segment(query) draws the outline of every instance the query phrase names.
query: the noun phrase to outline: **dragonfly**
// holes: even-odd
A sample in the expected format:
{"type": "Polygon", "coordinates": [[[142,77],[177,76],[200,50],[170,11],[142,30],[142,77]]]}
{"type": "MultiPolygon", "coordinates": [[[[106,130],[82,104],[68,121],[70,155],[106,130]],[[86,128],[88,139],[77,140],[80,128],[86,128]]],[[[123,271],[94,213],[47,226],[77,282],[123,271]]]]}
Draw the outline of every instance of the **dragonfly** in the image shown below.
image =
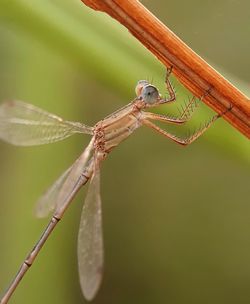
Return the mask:
{"type": "Polygon", "coordinates": [[[4,294],[0,302],[2,304],[7,303],[23,277],[33,263],[44,244],[64,214],[79,189],[89,181],[89,186],[82,211],[78,237],[78,263],[80,286],[85,298],[90,301],[96,296],[102,281],[104,259],[100,186],[100,165],[111,151],[134,132],[138,127],[147,126],[164,136],[183,146],[189,145],[199,137],[224,113],[215,115],[198,130],[188,137],[181,138],[159,127],[154,121],[159,121],[163,123],[182,124],[189,120],[197,105],[195,97],[191,98],[187,104],[183,107],[178,116],[173,116],[154,113],[146,110],[176,101],[175,91],[169,79],[172,68],[167,69],[165,84],[169,96],[163,98],[158,89],[146,80],[140,80],[135,87],[136,96],[130,103],[96,123],[93,127],[77,122],[67,121],[56,115],[47,112],[33,105],[20,101],[9,101],[0,105],[0,139],[11,144],[21,146],[28,146],[52,143],[66,138],[77,133],[91,135],[90,142],[71,167],[66,170],[44,194],[37,202],[36,213],[38,217],[44,217],[52,212],[52,216],[40,238],[23,262],[13,280],[4,294]]]}

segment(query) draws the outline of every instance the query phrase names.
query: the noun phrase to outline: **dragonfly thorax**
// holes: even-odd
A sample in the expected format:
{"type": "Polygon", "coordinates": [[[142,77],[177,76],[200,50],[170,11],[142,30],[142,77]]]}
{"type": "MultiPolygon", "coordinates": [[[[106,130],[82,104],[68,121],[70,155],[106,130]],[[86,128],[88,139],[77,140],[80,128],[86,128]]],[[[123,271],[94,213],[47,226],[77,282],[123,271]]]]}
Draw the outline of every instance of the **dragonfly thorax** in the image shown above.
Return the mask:
{"type": "Polygon", "coordinates": [[[114,115],[113,117],[109,117],[97,123],[94,128],[94,143],[95,149],[101,152],[109,153],[112,149],[118,145],[127,138],[141,125],[140,120],[141,111],[138,109],[136,107],[135,112],[133,106],[127,110],[126,114],[114,115]]]}

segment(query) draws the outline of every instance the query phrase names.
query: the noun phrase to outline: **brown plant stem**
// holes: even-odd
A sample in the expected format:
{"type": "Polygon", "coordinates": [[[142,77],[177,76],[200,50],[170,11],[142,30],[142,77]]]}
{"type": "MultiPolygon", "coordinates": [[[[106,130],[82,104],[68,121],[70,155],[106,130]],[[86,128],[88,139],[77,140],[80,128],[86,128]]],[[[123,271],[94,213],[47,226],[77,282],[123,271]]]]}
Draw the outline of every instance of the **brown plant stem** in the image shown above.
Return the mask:
{"type": "Polygon", "coordinates": [[[197,97],[204,96],[202,100],[209,106],[218,113],[222,113],[231,107],[233,108],[223,116],[226,120],[243,134],[250,139],[250,99],[242,93],[207,63],[191,49],[149,11],[137,0],[80,0],[91,8],[105,12],[120,22],[167,67],[173,66],[173,72],[182,84],[197,97]]]}

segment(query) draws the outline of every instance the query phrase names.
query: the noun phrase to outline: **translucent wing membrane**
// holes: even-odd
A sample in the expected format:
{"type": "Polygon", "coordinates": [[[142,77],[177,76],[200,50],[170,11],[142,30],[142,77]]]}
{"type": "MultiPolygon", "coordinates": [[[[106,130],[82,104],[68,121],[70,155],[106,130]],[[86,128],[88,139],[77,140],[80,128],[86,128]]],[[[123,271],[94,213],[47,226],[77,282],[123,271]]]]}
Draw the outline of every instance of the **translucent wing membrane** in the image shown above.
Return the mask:
{"type": "Polygon", "coordinates": [[[40,218],[45,217],[51,212],[55,210],[58,195],[70,172],[72,168],[72,166],[66,170],[42,196],[37,202],[36,208],[35,211],[36,216],[40,218]]]}
{"type": "Polygon", "coordinates": [[[62,214],[71,200],[75,194],[80,188],[88,179],[84,176],[82,174],[86,168],[86,165],[93,147],[93,138],[87,147],[84,151],[71,167],[66,170],[42,196],[38,201],[35,211],[37,217],[45,217],[51,212],[55,210],[57,218],[61,218],[62,214]]]}
{"type": "MultiPolygon", "coordinates": [[[[88,162],[90,155],[93,149],[94,139],[93,137],[89,144],[84,151],[71,167],[71,169],[67,175],[65,181],[60,189],[56,198],[55,211],[55,216],[61,219],[61,217],[68,205],[82,185],[86,183],[88,179],[84,174],[88,166],[92,166],[88,162]]],[[[89,171],[88,174],[92,174],[89,171]]],[[[87,170],[90,171],[92,170],[87,170]]]]}
{"type": "Polygon", "coordinates": [[[81,217],[78,239],[78,262],[80,282],[83,293],[87,300],[92,300],[95,296],[99,288],[102,279],[103,263],[103,248],[102,225],[101,199],[100,196],[100,172],[98,168],[92,176],[81,217]]]}
{"type": "Polygon", "coordinates": [[[76,133],[93,134],[93,128],[77,122],[64,121],[62,118],[58,117],[30,104],[19,101],[10,101],[0,105],[0,138],[11,144],[22,146],[45,144],[62,140],[76,133]]]}

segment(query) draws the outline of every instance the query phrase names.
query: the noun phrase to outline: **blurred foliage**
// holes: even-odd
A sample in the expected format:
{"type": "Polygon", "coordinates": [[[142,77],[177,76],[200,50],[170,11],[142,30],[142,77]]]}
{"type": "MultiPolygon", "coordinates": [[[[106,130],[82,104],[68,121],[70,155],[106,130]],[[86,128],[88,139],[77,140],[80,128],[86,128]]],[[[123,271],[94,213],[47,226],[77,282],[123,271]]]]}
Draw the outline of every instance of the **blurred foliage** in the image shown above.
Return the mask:
{"type": "MultiPolygon", "coordinates": [[[[250,295],[248,284],[250,278],[249,205],[249,141],[221,119],[199,141],[184,150],[144,127],[113,152],[102,168],[102,189],[106,262],[103,285],[94,303],[210,303],[249,303],[250,295]]],[[[80,1],[54,0],[2,0],[0,14],[0,98],[25,100],[68,119],[79,121],[92,125],[100,119],[123,105],[134,97],[133,89],[138,79],[151,79],[164,92],[164,67],[123,28],[108,16],[88,9],[80,1]]],[[[27,252],[37,239],[48,220],[36,220],[32,214],[34,202],[42,192],[77,156],[88,141],[87,137],[76,136],[64,142],[41,147],[19,148],[0,143],[1,171],[0,237],[1,241],[0,262],[0,290],[4,290],[27,252]]],[[[167,2],[159,1],[142,1],[152,11],[175,32],[248,95],[249,93],[249,35],[250,5],[248,1],[221,0],[215,5],[208,1],[177,1],[167,2]]],[[[76,241],[84,189],[78,196],[33,266],[9,303],[84,303],[77,280],[76,241]]],[[[210,110],[203,106],[195,114],[194,120],[186,127],[193,128],[213,114],[210,110]]],[[[179,104],[189,94],[173,79],[177,87],[179,104]]],[[[175,111],[177,105],[172,105],[168,111],[175,111]]]]}

